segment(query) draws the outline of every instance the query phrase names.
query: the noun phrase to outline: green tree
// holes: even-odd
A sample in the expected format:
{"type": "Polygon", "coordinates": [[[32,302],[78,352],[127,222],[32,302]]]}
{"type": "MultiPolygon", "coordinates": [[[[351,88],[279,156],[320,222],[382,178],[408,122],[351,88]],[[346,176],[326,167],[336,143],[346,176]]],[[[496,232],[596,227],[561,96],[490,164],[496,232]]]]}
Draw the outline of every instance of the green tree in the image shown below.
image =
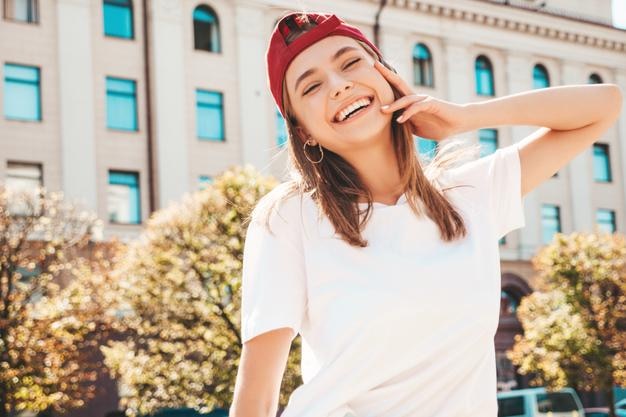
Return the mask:
{"type": "Polygon", "coordinates": [[[77,205],[64,201],[61,193],[49,193],[43,188],[34,193],[11,191],[0,185],[0,417],[24,410],[35,412],[51,409],[61,412],[81,406],[96,393],[95,381],[99,365],[90,355],[116,322],[106,311],[105,292],[107,279],[91,279],[108,268],[102,250],[96,250],[96,243],[91,239],[93,231],[99,229],[99,222],[93,214],[81,210],[77,205]]]}
{"type": "Polygon", "coordinates": [[[525,333],[515,337],[516,343],[508,355],[521,374],[533,373],[532,385],[545,385],[551,389],[558,389],[568,385],[583,391],[598,390],[604,392],[614,415],[613,385],[626,386],[626,241],[622,234],[574,233],[569,235],[557,234],[552,243],[544,247],[533,259],[533,264],[538,272],[542,288],[522,300],[518,309],[518,315],[525,333]]]}
{"type": "MultiPolygon", "coordinates": [[[[106,364],[118,378],[121,405],[129,415],[151,414],[164,407],[191,407],[205,413],[215,407],[230,408],[241,351],[240,323],[242,255],[249,214],[259,199],[278,184],[272,177],[263,177],[250,165],[228,169],[205,189],[184,197],[183,201],[155,213],[148,221],[142,236],[130,245],[127,254],[114,271],[124,280],[118,296],[128,308],[127,320],[129,335],[125,340],[113,342],[102,348],[106,364]]],[[[285,404],[289,394],[301,382],[299,369],[300,343],[296,337],[289,359],[280,400],[281,405],[285,404]]]]}

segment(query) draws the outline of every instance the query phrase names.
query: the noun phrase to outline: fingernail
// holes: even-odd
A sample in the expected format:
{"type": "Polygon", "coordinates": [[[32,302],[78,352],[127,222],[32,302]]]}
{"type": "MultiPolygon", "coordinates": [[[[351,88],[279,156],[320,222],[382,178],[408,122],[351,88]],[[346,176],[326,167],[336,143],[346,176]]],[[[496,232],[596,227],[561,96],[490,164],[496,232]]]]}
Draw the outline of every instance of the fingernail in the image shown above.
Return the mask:
{"type": "Polygon", "coordinates": [[[402,114],[401,116],[399,116],[396,120],[399,122],[401,122],[403,118],[402,114]]]}
{"type": "Polygon", "coordinates": [[[381,106],[381,109],[385,110],[389,108],[389,105],[385,105],[381,106]]]}

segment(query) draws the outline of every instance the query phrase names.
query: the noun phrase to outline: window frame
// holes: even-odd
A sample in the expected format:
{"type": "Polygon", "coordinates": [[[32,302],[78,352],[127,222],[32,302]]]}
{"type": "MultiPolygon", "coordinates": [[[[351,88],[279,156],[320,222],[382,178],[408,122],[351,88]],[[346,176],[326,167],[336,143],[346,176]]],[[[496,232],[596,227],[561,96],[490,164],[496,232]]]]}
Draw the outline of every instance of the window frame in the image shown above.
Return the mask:
{"type": "MultiPolygon", "coordinates": [[[[34,24],[39,25],[40,21],[40,15],[39,0],[26,0],[28,9],[27,14],[28,16],[26,20],[19,19],[15,18],[15,8],[11,9],[10,5],[9,0],[3,0],[3,20],[11,22],[25,24],[34,24]]],[[[16,0],[12,0],[14,4],[15,1],[16,0]]]]}
{"type": "Polygon", "coordinates": [[[106,101],[105,112],[106,119],[105,124],[107,130],[119,132],[140,132],[138,108],[138,85],[137,80],[107,75],[105,78],[105,97],[106,101]],[[132,97],[133,101],[133,119],[134,123],[133,128],[118,127],[109,125],[109,101],[110,95],[118,97],[126,97],[124,98],[132,97]],[[132,85],[133,89],[132,93],[128,93],[119,91],[109,90],[109,81],[127,83],[132,85]]]}
{"type": "Polygon", "coordinates": [[[547,203],[543,203],[540,208],[541,212],[541,226],[542,244],[549,244],[553,240],[556,233],[562,233],[562,222],[561,209],[559,205],[547,203]],[[545,221],[556,220],[556,230],[551,234],[550,240],[546,241],[545,237],[546,227],[545,221]],[[545,209],[555,209],[554,214],[556,215],[551,215],[551,217],[545,217],[545,209]]]}
{"type": "Polygon", "coordinates": [[[475,94],[478,96],[494,97],[496,95],[495,80],[493,65],[490,59],[485,54],[480,54],[475,58],[474,63],[475,94]],[[490,88],[485,93],[484,89],[479,89],[484,81],[481,75],[483,74],[487,74],[487,81],[490,88]]]}
{"type": "Polygon", "coordinates": [[[202,51],[217,54],[222,54],[222,38],[221,33],[220,20],[218,15],[214,8],[206,4],[199,4],[192,10],[192,24],[194,47],[194,51],[202,51]],[[209,30],[209,40],[214,40],[211,36],[215,35],[216,40],[210,44],[215,43],[216,49],[214,50],[210,48],[214,45],[209,45],[209,49],[198,47],[198,40],[196,35],[198,34],[200,28],[196,26],[202,24],[207,25],[206,30],[209,30]],[[195,17],[197,12],[206,12],[214,18],[214,22],[206,22],[195,17]]]}
{"type": "Polygon", "coordinates": [[[610,158],[610,147],[608,143],[604,142],[597,142],[592,145],[593,158],[592,162],[593,166],[593,176],[594,182],[599,183],[613,183],[612,168],[610,158]],[[596,177],[596,168],[597,156],[601,156],[595,152],[600,149],[604,152],[602,156],[605,158],[605,168],[607,175],[606,179],[600,179],[596,177]]]}
{"type": "Polygon", "coordinates": [[[433,62],[433,57],[431,52],[427,45],[422,42],[415,43],[413,50],[412,58],[413,70],[413,85],[421,87],[434,88],[435,84],[433,62]],[[419,56],[421,53],[425,53],[426,57],[419,56]],[[419,81],[417,78],[418,73],[417,69],[419,69],[419,81]]]}
{"type": "Polygon", "coordinates": [[[107,174],[107,220],[109,224],[116,225],[139,225],[143,224],[142,208],[141,199],[141,182],[140,172],[138,171],[119,169],[108,169],[107,174]],[[111,183],[111,174],[125,174],[134,176],[136,180],[136,186],[137,210],[136,214],[138,221],[136,222],[127,222],[117,221],[111,220],[110,216],[109,195],[109,187],[112,185],[128,185],[121,183],[111,183]]]}
{"type": "Polygon", "coordinates": [[[616,210],[612,209],[604,208],[597,208],[596,213],[595,224],[601,228],[601,225],[611,224],[611,231],[607,233],[613,233],[617,232],[616,215],[616,210]],[[600,213],[609,214],[610,218],[608,224],[603,218],[600,222],[600,213]]]}
{"type": "Polygon", "coordinates": [[[195,88],[195,99],[196,131],[196,138],[200,140],[214,142],[226,142],[225,109],[225,102],[224,97],[225,95],[223,91],[200,88],[195,88]],[[199,116],[201,107],[208,108],[217,108],[220,110],[221,136],[220,138],[209,137],[200,135],[200,120],[199,116]],[[200,97],[200,93],[206,93],[218,95],[220,99],[220,103],[219,106],[209,103],[201,103],[199,99],[200,97]]]}
{"type": "Polygon", "coordinates": [[[43,121],[42,90],[42,72],[40,66],[24,64],[20,64],[13,62],[5,62],[3,66],[3,103],[4,109],[3,111],[5,120],[25,122],[39,122],[43,121]],[[36,82],[22,79],[13,79],[9,82],[17,83],[24,85],[35,85],[36,89],[36,100],[37,98],[36,110],[37,118],[11,117],[7,114],[7,110],[9,107],[7,104],[7,85],[9,81],[9,77],[7,74],[7,67],[11,67],[19,67],[23,69],[32,69],[36,70],[36,82]]]}
{"type": "Polygon", "coordinates": [[[134,4],[132,0],[102,0],[102,11],[103,35],[107,38],[130,40],[135,40],[135,21],[134,4]],[[106,11],[107,6],[110,7],[116,7],[126,9],[128,9],[128,13],[130,14],[130,36],[121,36],[111,33],[107,33],[107,22],[106,11]],[[123,1],[127,3],[127,5],[123,5],[119,4],[123,1]]]}

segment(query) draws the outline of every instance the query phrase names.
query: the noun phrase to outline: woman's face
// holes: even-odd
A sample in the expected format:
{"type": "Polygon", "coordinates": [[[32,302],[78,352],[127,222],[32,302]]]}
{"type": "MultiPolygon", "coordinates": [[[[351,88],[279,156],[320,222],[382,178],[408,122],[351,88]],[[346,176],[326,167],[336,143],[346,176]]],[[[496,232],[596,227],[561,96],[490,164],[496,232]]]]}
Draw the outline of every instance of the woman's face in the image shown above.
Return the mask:
{"type": "Polygon", "coordinates": [[[326,148],[338,154],[357,148],[366,146],[390,133],[390,125],[392,114],[385,114],[380,111],[380,106],[393,102],[394,98],[393,92],[388,82],[374,66],[374,59],[355,39],[344,36],[329,36],[315,43],[300,53],[291,63],[286,72],[285,79],[288,96],[299,126],[303,128],[302,137],[306,139],[306,134],[326,148]],[[355,103],[368,105],[350,115],[345,113],[356,110],[351,104],[355,103]]]}

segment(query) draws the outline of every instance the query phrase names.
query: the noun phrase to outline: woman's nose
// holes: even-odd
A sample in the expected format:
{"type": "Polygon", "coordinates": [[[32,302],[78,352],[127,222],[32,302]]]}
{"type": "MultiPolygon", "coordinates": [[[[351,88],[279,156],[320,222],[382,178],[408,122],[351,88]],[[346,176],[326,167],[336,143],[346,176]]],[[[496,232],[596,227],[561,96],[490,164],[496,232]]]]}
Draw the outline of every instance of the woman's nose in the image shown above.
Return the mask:
{"type": "Polygon", "coordinates": [[[341,95],[346,91],[351,89],[353,85],[351,81],[339,76],[334,76],[331,81],[332,95],[333,98],[337,97],[341,95]]]}

